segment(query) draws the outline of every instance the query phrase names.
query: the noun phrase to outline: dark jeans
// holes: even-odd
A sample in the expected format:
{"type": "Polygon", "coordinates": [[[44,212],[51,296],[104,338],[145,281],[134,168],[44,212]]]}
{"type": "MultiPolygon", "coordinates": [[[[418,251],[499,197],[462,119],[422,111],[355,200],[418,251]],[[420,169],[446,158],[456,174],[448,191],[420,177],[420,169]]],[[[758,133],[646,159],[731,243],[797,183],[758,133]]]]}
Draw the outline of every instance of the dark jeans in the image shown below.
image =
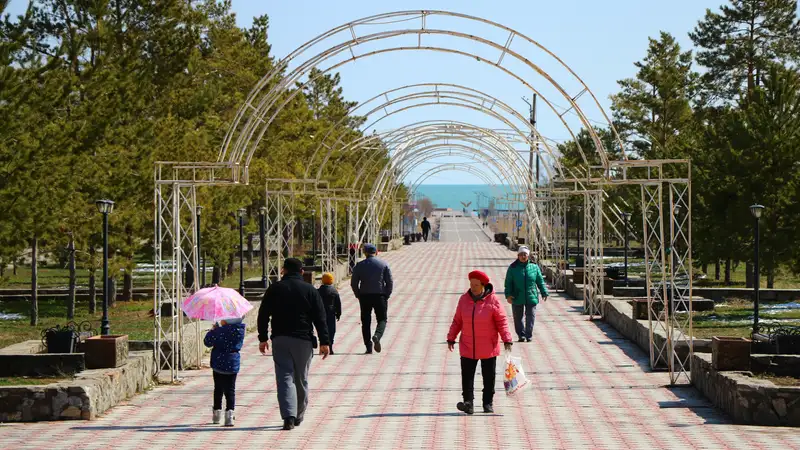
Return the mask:
{"type": "Polygon", "coordinates": [[[330,346],[332,347],[334,343],[334,339],[336,331],[336,318],[335,311],[331,310],[327,310],[326,313],[327,324],[330,341],[330,346]]]}
{"type": "Polygon", "coordinates": [[[536,305],[532,304],[528,304],[524,305],[512,305],[513,316],[514,320],[515,328],[518,337],[531,339],[536,315],[536,305]],[[525,316],[525,323],[523,327],[523,312],[525,316]]]}
{"type": "Polygon", "coordinates": [[[429,234],[429,230],[424,230],[423,229],[422,234],[424,241],[427,241],[429,234]]]}
{"type": "MultiPolygon", "coordinates": [[[[480,360],[483,380],[483,397],[482,395],[483,404],[491,404],[493,401],[497,357],[487,358],[480,360]]],[[[465,402],[471,402],[474,398],[474,381],[477,365],[479,360],[461,357],[462,387],[462,394],[465,402]]]]}
{"type": "Polygon", "coordinates": [[[385,330],[387,319],[387,312],[388,302],[384,295],[376,294],[362,294],[359,299],[361,313],[362,331],[363,340],[368,349],[372,349],[371,332],[372,309],[374,309],[376,318],[378,323],[377,324],[374,336],[380,339],[385,330]]]}
{"type": "Polygon", "coordinates": [[[213,372],[214,387],[213,404],[213,409],[218,410],[222,409],[222,398],[224,394],[226,402],[226,410],[235,410],[235,386],[237,374],[224,374],[216,372],[213,372]]]}

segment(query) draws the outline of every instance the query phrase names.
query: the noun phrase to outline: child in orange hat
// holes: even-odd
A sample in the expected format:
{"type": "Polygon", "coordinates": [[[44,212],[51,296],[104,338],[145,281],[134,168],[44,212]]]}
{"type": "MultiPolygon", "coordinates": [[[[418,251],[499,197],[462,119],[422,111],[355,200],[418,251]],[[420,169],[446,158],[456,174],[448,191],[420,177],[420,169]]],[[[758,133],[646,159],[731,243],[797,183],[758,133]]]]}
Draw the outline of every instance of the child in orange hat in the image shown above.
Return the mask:
{"type": "Polygon", "coordinates": [[[340,319],[341,313],[341,303],[340,296],[337,290],[333,285],[335,276],[331,273],[324,273],[322,277],[322,284],[318,290],[325,307],[328,330],[330,338],[330,354],[334,355],[334,337],[336,330],[336,322],[340,319]]]}

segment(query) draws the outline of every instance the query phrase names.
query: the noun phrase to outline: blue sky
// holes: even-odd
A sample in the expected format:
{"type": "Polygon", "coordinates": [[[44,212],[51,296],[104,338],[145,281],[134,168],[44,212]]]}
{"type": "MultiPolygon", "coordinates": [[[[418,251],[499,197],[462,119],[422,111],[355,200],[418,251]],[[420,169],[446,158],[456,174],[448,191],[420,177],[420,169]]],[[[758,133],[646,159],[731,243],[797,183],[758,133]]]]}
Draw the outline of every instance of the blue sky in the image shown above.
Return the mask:
{"type": "MultiPolygon", "coordinates": [[[[232,0],[238,23],[245,28],[251,23],[253,16],[267,14],[270,18],[269,41],[276,57],[282,58],[307,41],[336,26],[370,15],[403,10],[447,10],[484,18],[507,26],[537,41],[556,54],[583,79],[609,114],[609,96],[617,91],[616,81],[636,74],[633,63],[644,58],[649,36],[658,36],[660,30],[672,33],[687,50],[692,45],[687,34],[705,14],[706,7],[716,10],[725,0],[634,0],[488,1],[306,1],[232,0]]],[[[404,85],[428,82],[454,83],[479,89],[505,102],[527,117],[528,108],[521,98],[532,95],[524,85],[495,68],[463,57],[435,52],[405,51],[369,57],[340,67],[345,97],[361,102],[387,90],[404,85]]],[[[476,112],[452,107],[433,107],[416,109],[391,116],[376,126],[378,131],[424,120],[457,120],[495,128],[500,127],[499,123],[476,112]]],[[[529,49],[519,38],[510,46],[552,74],[571,96],[580,91],[573,80],[541,53],[528,53],[529,49]]],[[[539,108],[539,129],[542,134],[557,141],[567,139],[569,135],[555,113],[539,108]]],[[[486,27],[465,25],[445,18],[433,18],[427,28],[441,28],[456,24],[458,30],[505,42],[508,33],[498,33],[486,27]]],[[[542,78],[526,72],[522,77],[559,106],[568,103],[542,78]]],[[[474,51],[495,60],[496,56],[468,41],[425,36],[425,43],[449,44],[465,51],[474,51]]],[[[477,184],[473,176],[459,172],[444,172],[427,179],[430,184],[477,184]]],[[[602,114],[583,96],[580,104],[591,121],[603,122],[602,114]]],[[[415,173],[419,174],[442,162],[465,161],[457,157],[423,164],[415,173]]],[[[23,0],[12,0],[8,13],[18,13],[27,2],[23,0]]],[[[577,125],[575,115],[564,116],[570,125],[577,125]]],[[[509,68],[517,68],[512,58],[508,58],[509,68]]],[[[364,29],[357,31],[361,36],[369,31],[364,29]]]]}

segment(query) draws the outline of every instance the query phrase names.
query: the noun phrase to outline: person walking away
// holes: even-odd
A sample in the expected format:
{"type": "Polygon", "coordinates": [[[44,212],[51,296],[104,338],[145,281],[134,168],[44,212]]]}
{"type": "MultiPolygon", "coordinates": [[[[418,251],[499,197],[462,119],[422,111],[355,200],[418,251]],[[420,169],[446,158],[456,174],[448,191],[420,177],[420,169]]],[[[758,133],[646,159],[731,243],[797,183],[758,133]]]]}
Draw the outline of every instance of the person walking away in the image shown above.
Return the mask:
{"type": "Polygon", "coordinates": [[[545,285],[543,277],[538,265],[530,261],[530,249],[526,246],[520,246],[518,252],[518,258],[508,267],[505,279],[505,293],[508,303],[512,304],[512,308],[515,327],[520,342],[531,342],[535,319],[536,309],[539,302],[539,295],[545,302],[549,295],[545,285]],[[523,314],[526,320],[523,326],[523,314]]]}
{"type": "Polygon", "coordinates": [[[424,217],[422,222],[420,226],[421,226],[423,238],[426,243],[431,229],[431,225],[429,221],[428,222],[427,217],[424,217]]]}
{"type": "Polygon", "coordinates": [[[241,319],[229,319],[215,323],[204,337],[204,346],[212,348],[210,359],[210,363],[213,373],[214,386],[212,420],[213,424],[220,424],[222,417],[222,398],[225,397],[226,405],[224,425],[230,427],[234,426],[235,418],[235,387],[237,375],[240,369],[240,351],[243,345],[245,334],[245,324],[241,323],[241,319]]]}
{"type": "Polygon", "coordinates": [[[387,263],[377,257],[377,248],[372,244],[368,243],[363,246],[366,258],[358,263],[354,268],[351,280],[351,287],[356,298],[358,298],[361,312],[362,336],[366,349],[365,354],[372,354],[373,347],[378,354],[382,351],[381,339],[385,331],[387,320],[388,301],[392,293],[393,283],[391,271],[387,263]],[[370,339],[372,310],[374,309],[377,323],[374,335],[370,339]]]}
{"type": "Polygon", "coordinates": [[[494,413],[493,402],[497,357],[500,353],[500,340],[502,339],[506,350],[510,351],[512,347],[512,336],[509,330],[505,310],[496,296],[489,277],[481,271],[471,271],[468,276],[471,288],[459,298],[455,314],[447,336],[448,348],[453,351],[457,337],[460,333],[459,346],[461,361],[462,389],[463,402],[457,403],[457,409],[468,414],[474,414],[474,377],[478,362],[480,361],[483,380],[483,391],[482,400],[484,413],[494,413]]]}
{"type": "Polygon", "coordinates": [[[308,375],[314,349],[317,345],[317,340],[313,333],[315,327],[319,338],[320,355],[324,361],[330,352],[330,342],[327,328],[324,305],[317,289],[303,280],[302,262],[294,257],[285,260],[281,271],[282,279],[269,287],[264,296],[258,315],[259,350],[264,355],[270,347],[268,340],[272,340],[272,352],[277,383],[277,394],[284,430],[291,430],[302,423],[309,401],[308,375]]]}
{"type": "Polygon", "coordinates": [[[330,344],[330,355],[334,355],[334,345],[336,329],[336,323],[340,318],[342,309],[340,296],[337,290],[333,285],[335,276],[331,273],[324,273],[322,277],[322,284],[318,290],[325,308],[326,316],[326,322],[328,329],[330,344]]]}

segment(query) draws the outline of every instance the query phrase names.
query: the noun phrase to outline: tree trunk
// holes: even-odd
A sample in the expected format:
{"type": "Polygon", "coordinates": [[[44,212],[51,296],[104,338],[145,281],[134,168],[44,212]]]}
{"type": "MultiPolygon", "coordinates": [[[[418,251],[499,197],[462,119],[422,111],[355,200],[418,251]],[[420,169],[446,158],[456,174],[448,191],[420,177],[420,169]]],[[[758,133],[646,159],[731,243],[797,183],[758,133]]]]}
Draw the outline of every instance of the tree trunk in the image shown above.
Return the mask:
{"type": "Polygon", "coordinates": [[[746,268],[745,266],[746,276],[746,288],[753,288],[754,283],[753,264],[750,262],[746,262],[746,268]]]}
{"type": "Polygon", "coordinates": [[[721,276],[721,267],[720,262],[721,261],[717,260],[715,262],[715,280],[718,281],[720,280],[721,276]]]}
{"type": "Polygon", "coordinates": [[[221,272],[222,272],[219,266],[215,265],[213,268],[212,273],[212,284],[216,285],[220,283],[221,279],[221,272]]]}
{"type": "Polygon", "coordinates": [[[108,300],[108,304],[109,308],[115,307],[117,298],[117,285],[116,281],[114,277],[109,277],[108,281],[108,293],[109,297],[108,300]]]}
{"type": "Polygon", "coordinates": [[[96,280],[95,269],[90,269],[89,280],[89,314],[95,314],[96,310],[96,280]]]}
{"type": "Polygon", "coordinates": [[[133,280],[131,271],[126,270],[124,274],[123,281],[123,286],[122,301],[131,301],[132,299],[133,280]]]}
{"type": "Polygon", "coordinates": [[[12,261],[12,272],[15,277],[17,274],[17,261],[15,257],[12,261]]]}
{"type": "Polygon", "coordinates": [[[702,266],[702,270],[703,274],[707,275],[708,273],[708,263],[703,263],[702,266]]]}
{"type": "Polygon", "coordinates": [[[229,257],[229,261],[226,273],[227,276],[231,276],[234,274],[235,270],[235,263],[236,255],[232,253],[229,257]]]}
{"type": "Polygon", "coordinates": [[[247,243],[248,247],[247,254],[247,263],[248,267],[252,267],[253,263],[254,255],[253,256],[254,238],[254,234],[252,233],[248,233],[247,238],[247,243]]]}
{"type": "Polygon", "coordinates": [[[67,301],[67,319],[70,320],[74,319],[76,300],[76,272],[75,249],[74,237],[70,236],[68,248],[69,285],[67,301]]]}
{"type": "Polygon", "coordinates": [[[774,289],[775,276],[775,272],[776,272],[774,268],[769,268],[767,272],[767,289],[774,289]]]}
{"type": "Polygon", "coordinates": [[[731,259],[729,258],[725,260],[725,285],[729,285],[732,283],[731,276],[731,259]]]}
{"type": "Polygon", "coordinates": [[[31,310],[30,325],[35,327],[38,323],[38,269],[37,265],[38,249],[38,237],[35,234],[31,242],[31,310]]]}

